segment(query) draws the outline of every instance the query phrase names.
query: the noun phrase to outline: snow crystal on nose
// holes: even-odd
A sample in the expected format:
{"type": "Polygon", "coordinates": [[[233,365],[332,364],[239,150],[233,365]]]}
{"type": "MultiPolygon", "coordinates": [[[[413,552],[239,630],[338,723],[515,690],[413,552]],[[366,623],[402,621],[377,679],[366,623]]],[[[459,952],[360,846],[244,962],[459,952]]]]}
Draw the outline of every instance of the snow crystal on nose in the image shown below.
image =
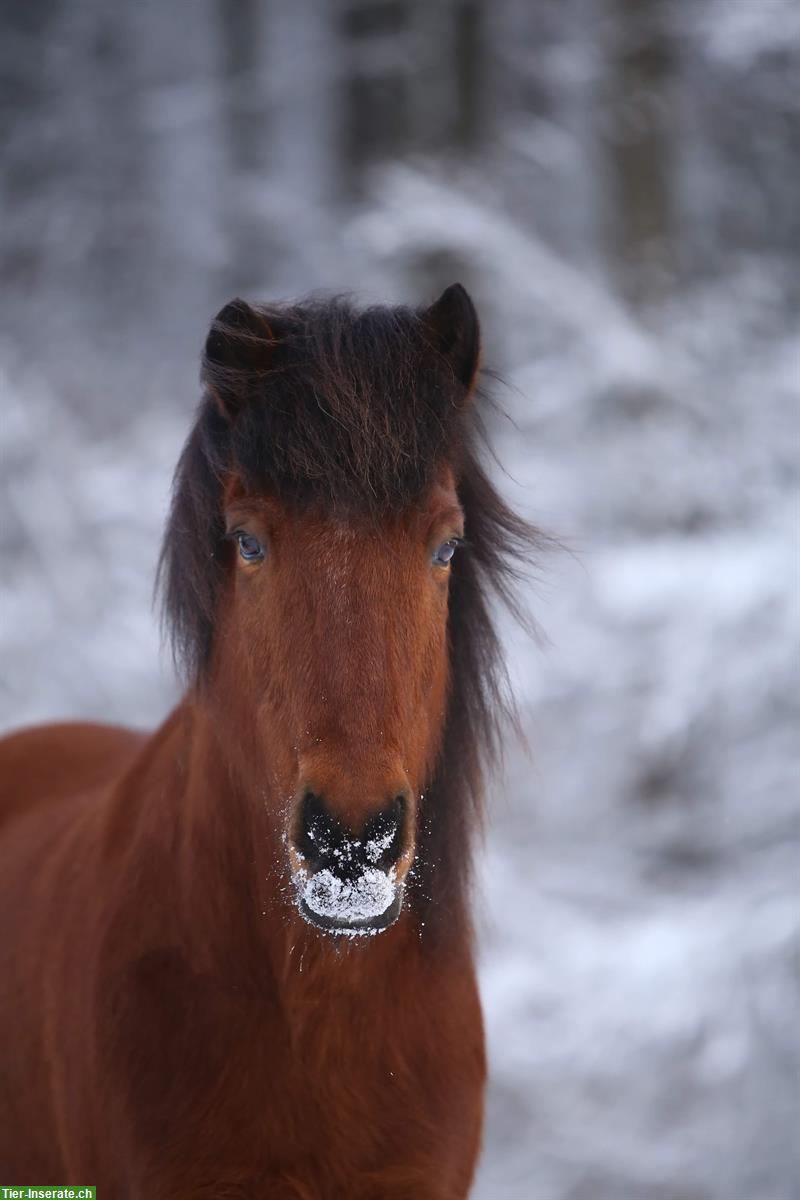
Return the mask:
{"type": "Polygon", "coordinates": [[[302,892],[303,900],[311,911],[322,917],[345,923],[354,923],[366,921],[382,915],[395,898],[395,885],[393,879],[383,871],[368,867],[361,876],[352,881],[340,879],[327,869],[321,870],[305,881],[302,892]]]}
{"type": "Polygon", "coordinates": [[[365,847],[366,856],[370,862],[374,863],[378,861],[381,857],[390,847],[396,835],[396,831],[393,827],[380,837],[373,838],[366,842],[365,847]]]}

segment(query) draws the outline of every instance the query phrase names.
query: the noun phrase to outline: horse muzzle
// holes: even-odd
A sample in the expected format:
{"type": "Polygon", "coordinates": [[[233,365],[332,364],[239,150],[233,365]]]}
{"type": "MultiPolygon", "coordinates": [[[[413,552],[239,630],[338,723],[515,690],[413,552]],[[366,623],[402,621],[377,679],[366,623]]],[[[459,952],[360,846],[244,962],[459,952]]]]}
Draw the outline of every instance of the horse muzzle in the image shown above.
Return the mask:
{"type": "Polygon", "coordinates": [[[353,936],[375,934],[391,926],[402,912],[405,878],[413,857],[413,841],[410,835],[407,794],[401,793],[368,820],[357,834],[332,814],[321,797],[306,788],[298,805],[289,840],[290,859],[297,906],[302,917],[316,927],[329,933],[353,936]]]}

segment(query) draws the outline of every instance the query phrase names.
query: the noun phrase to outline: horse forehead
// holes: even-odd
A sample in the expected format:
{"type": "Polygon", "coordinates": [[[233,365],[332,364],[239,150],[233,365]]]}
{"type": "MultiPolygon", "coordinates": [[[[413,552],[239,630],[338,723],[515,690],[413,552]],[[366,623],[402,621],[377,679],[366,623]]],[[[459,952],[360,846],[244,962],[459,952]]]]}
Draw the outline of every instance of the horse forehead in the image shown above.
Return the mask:
{"type": "Polygon", "coordinates": [[[358,572],[366,561],[373,565],[380,561],[391,562],[393,558],[404,553],[413,539],[412,529],[408,528],[409,521],[394,520],[365,524],[343,518],[322,519],[316,518],[300,524],[301,539],[313,559],[328,570],[346,573],[358,572]]]}
{"type": "Polygon", "coordinates": [[[376,587],[396,572],[402,571],[410,540],[407,532],[398,529],[388,530],[377,528],[367,530],[336,522],[319,540],[319,566],[331,591],[331,598],[346,594],[350,596],[372,595],[376,587]]]}

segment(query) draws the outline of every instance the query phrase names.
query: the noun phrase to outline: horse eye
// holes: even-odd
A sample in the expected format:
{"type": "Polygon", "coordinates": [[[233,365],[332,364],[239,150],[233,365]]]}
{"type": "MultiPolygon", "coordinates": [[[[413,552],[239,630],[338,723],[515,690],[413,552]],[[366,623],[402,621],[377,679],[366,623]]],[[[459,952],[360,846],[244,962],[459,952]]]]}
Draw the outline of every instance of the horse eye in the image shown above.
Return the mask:
{"type": "Polygon", "coordinates": [[[260,561],[264,558],[265,552],[264,548],[260,541],[254,535],[243,532],[238,532],[235,536],[238,544],[240,556],[247,562],[253,562],[260,561]]]}
{"type": "Polygon", "coordinates": [[[440,545],[434,552],[433,557],[433,565],[442,566],[448,566],[455,553],[458,543],[458,539],[452,539],[440,545]]]}

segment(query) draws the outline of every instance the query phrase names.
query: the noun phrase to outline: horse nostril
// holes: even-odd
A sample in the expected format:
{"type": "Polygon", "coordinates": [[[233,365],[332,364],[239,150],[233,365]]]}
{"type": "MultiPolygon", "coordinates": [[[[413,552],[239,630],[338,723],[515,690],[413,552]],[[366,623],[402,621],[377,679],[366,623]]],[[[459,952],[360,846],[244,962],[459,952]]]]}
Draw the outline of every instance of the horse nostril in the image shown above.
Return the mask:
{"type": "Polygon", "coordinates": [[[321,798],[311,791],[306,791],[302,800],[294,837],[297,849],[311,868],[315,870],[325,866],[334,855],[341,837],[341,832],[336,823],[328,812],[321,798]]]}
{"type": "Polygon", "coordinates": [[[312,873],[327,870],[342,880],[351,880],[359,877],[363,872],[365,865],[360,843],[337,819],[328,809],[323,798],[310,790],[305,792],[300,808],[294,836],[295,847],[312,873]]]}
{"type": "Polygon", "coordinates": [[[404,792],[396,796],[389,806],[370,820],[364,830],[363,841],[366,858],[371,865],[387,869],[396,863],[404,851],[405,835],[406,799],[404,792]]]}

